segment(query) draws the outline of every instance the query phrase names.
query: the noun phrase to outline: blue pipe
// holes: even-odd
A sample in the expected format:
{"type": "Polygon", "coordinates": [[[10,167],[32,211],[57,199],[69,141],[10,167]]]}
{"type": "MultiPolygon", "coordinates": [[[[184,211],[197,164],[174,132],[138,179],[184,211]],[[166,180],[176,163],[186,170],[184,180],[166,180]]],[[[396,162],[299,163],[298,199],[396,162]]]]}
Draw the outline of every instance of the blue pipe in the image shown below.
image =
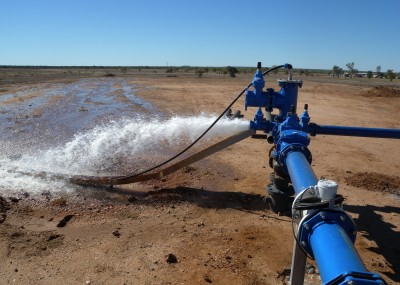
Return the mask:
{"type": "Polygon", "coordinates": [[[321,125],[311,124],[310,134],[313,135],[319,134],[334,135],[347,136],[364,137],[387,138],[393,138],[400,139],[400,129],[395,129],[373,128],[353,127],[341,126],[337,126],[321,125]]]}
{"type": "Polygon", "coordinates": [[[285,161],[296,195],[308,187],[317,185],[318,180],[308,161],[302,152],[294,151],[289,153],[285,161]]]}
{"type": "Polygon", "coordinates": [[[324,284],[345,273],[354,272],[368,272],[353,245],[353,244],[342,227],[338,224],[326,221],[316,224],[313,228],[312,232],[309,237],[310,242],[322,281],[324,284]]]}

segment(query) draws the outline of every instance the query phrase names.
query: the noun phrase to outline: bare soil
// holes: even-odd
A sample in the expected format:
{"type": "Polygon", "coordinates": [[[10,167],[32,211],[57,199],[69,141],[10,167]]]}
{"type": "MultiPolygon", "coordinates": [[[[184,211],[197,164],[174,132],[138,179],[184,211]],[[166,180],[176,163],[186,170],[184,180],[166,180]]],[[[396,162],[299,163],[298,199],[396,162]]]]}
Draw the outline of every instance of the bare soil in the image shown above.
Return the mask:
{"type": "MultiPolygon", "coordinates": [[[[42,192],[41,197],[25,195],[0,199],[0,284],[286,284],[291,261],[293,241],[291,218],[272,213],[264,202],[265,188],[269,181],[268,151],[270,147],[265,140],[248,139],[161,180],[116,187],[82,190],[56,197],[42,192]]],[[[346,197],[345,209],[354,218],[359,230],[356,247],[368,270],[381,274],[389,284],[400,284],[400,184],[400,149],[398,140],[325,136],[312,137],[310,149],[313,154],[313,168],[317,176],[332,179],[340,184],[340,193],[346,197]]],[[[177,73],[175,78],[162,73],[129,72],[124,77],[128,83],[136,87],[137,95],[150,102],[165,113],[186,115],[204,112],[218,114],[252,80],[250,74],[232,78],[211,74],[198,78],[193,74],[177,73]]],[[[307,102],[312,121],[326,125],[352,125],[370,127],[400,128],[399,118],[400,96],[360,96],[360,90],[371,88],[336,80],[304,78],[304,85],[299,94],[299,110],[307,102]]],[[[0,94],[13,93],[26,86],[35,87],[41,84],[57,84],[75,81],[81,77],[64,79],[64,73],[60,71],[58,76],[45,77],[40,83],[40,76],[30,75],[38,81],[31,83],[11,83],[5,80],[0,89],[0,94]]],[[[305,284],[319,284],[318,270],[306,275],[305,284]]],[[[278,88],[273,77],[267,80],[268,87],[278,88]]],[[[246,120],[252,118],[255,110],[244,112],[246,120]]],[[[58,100],[46,101],[46,108],[52,108],[58,100]]],[[[243,99],[234,106],[243,111],[243,99]]],[[[309,259],[309,268],[315,264],[309,259]]],[[[37,106],[37,110],[43,110],[44,106],[37,106]]],[[[18,100],[7,104],[19,104],[18,100]]]]}

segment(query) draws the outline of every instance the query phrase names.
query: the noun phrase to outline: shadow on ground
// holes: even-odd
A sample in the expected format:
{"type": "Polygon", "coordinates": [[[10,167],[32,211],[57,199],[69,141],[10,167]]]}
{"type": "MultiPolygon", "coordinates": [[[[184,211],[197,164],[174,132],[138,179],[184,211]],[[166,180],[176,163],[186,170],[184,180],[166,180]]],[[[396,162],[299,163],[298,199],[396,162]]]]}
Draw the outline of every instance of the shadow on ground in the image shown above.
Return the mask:
{"type": "Polygon", "coordinates": [[[395,226],[390,223],[384,221],[379,213],[379,212],[400,214],[400,208],[388,206],[381,207],[370,205],[361,206],[349,205],[345,205],[345,210],[350,212],[359,214],[359,217],[355,221],[359,232],[366,238],[376,243],[378,247],[370,247],[368,249],[384,256],[390,267],[395,273],[383,273],[394,281],[399,283],[400,279],[400,249],[399,245],[400,237],[400,232],[395,231],[395,226]]]}
{"type": "MultiPolygon", "coordinates": [[[[251,194],[240,192],[228,192],[230,191],[220,192],[211,191],[201,188],[202,189],[180,186],[175,188],[163,188],[148,192],[130,192],[131,196],[133,194],[138,203],[153,204],[167,203],[186,202],[198,205],[200,207],[204,208],[227,209],[235,209],[250,210],[254,211],[259,210],[268,210],[269,207],[264,198],[266,197],[256,194],[251,194]]],[[[109,191],[125,192],[122,189],[115,188],[109,191]]]]}
{"type": "Polygon", "coordinates": [[[149,191],[134,191],[116,187],[110,187],[106,188],[102,187],[87,189],[84,188],[79,191],[79,194],[91,200],[96,200],[99,204],[105,201],[119,204],[130,203],[134,204],[153,205],[157,206],[161,204],[165,204],[188,203],[193,204],[203,208],[222,209],[232,209],[254,211],[263,211],[271,209],[267,200],[263,195],[238,192],[222,191],[224,192],[212,191],[202,188],[198,188],[179,186],[172,188],[161,188],[149,191]]]}

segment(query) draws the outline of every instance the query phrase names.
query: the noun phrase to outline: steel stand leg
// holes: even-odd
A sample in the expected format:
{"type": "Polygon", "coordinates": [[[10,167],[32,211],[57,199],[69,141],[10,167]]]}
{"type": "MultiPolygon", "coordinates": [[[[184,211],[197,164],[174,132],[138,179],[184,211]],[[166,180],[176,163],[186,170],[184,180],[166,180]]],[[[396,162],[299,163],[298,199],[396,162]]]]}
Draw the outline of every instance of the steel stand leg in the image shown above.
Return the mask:
{"type": "Polygon", "coordinates": [[[290,284],[293,285],[303,285],[305,276],[305,272],[307,256],[306,255],[301,249],[295,239],[294,243],[292,259],[291,271],[290,276],[290,284]]]}

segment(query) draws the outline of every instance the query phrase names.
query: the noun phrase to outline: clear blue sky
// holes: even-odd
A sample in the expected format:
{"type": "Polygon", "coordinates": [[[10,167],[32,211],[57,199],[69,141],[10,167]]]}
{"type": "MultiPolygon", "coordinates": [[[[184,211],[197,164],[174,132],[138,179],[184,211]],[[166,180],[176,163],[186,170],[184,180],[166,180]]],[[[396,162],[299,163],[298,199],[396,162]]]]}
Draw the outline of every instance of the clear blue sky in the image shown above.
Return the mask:
{"type": "Polygon", "coordinates": [[[358,70],[373,70],[380,64],[383,72],[390,68],[400,73],[400,0],[339,0],[333,1],[311,0],[261,0],[257,1],[217,0],[106,0],[25,0],[0,0],[0,65],[164,65],[227,66],[255,66],[258,61],[262,61],[264,66],[278,65],[287,62],[299,68],[332,68],[333,64],[345,68],[346,63],[353,62],[358,70]]]}

